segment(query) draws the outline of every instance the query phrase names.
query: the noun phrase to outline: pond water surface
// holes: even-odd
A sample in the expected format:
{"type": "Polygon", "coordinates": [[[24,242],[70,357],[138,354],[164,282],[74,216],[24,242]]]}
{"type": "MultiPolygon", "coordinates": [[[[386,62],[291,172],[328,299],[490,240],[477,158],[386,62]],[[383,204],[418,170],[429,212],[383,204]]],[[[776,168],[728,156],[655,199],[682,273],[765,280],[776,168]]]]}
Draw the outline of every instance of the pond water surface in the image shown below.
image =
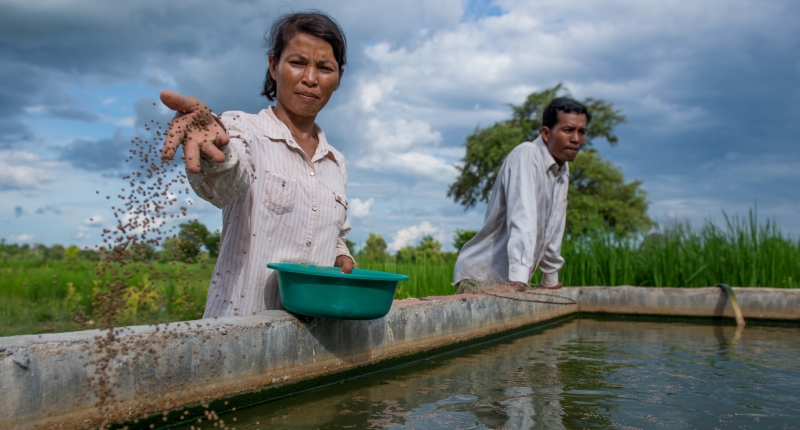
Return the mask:
{"type": "MultiPolygon", "coordinates": [[[[532,429],[569,428],[669,429],[686,428],[711,429],[800,429],[800,327],[747,326],[742,332],[731,326],[678,322],[629,321],[582,318],[535,329],[515,337],[473,347],[325,388],[262,404],[222,416],[227,427],[239,429],[351,429],[374,428],[407,429],[532,429]]],[[[179,428],[215,428],[213,422],[194,423],[179,428]]]]}

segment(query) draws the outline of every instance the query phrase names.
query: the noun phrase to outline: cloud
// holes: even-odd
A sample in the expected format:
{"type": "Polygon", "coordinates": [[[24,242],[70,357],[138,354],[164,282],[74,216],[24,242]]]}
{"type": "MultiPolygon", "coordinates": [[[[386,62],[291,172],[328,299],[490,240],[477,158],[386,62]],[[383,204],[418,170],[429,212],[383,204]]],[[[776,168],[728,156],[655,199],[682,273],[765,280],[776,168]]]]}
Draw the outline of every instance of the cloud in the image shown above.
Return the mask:
{"type": "Polygon", "coordinates": [[[105,220],[102,216],[98,215],[95,215],[91,217],[84,220],[84,225],[85,225],[92,228],[98,228],[102,227],[102,226],[105,221],[105,220]]]}
{"type": "Polygon", "coordinates": [[[57,107],[49,110],[50,115],[57,118],[71,120],[86,122],[95,122],[100,120],[99,116],[81,109],[65,107],[57,107]]]}
{"type": "Polygon", "coordinates": [[[388,246],[389,250],[393,251],[397,251],[405,246],[414,244],[416,241],[424,236],[429,235],[433,236],[441,242],[444,240],[442,230],[433,226],[427,221],[420,222],[420,224],[401,229],[394,234],[394,239],[388,246]]]}
{"type": "Polygon", "coordinates": [[[14,243],[23,243],[30,242],[33,240],[34,236],[30,234],[25,233],[21,233],[23,234],[9,236],[9,242],[14,243]]]}
{"type": "Polygon", "coordinates": [[[94,235],[93,231],[89,228],[85,226],[82,225],[78,227],[78,230],[74,236],[74,239],[83,240],[89,239],[93,237],[94,235]]]}
{"type": "Polygon", "coordinates": [[[94,172],[98,172],[110,170],[117,170],[123,168],[127,154],[125,152],[131,149],[133,145],[130,141],[130,137],[122,130],[117,130],[113,137],[96,140],[77,139],[67,146],[61,149],[61,160],[70,163],[73,167],[84,170],[94,172]]]}
{"type": "Polygon", "coordinates": [[[371,210],[374,204],[374,198],[370,198],[365,201],[361,201],[358,197],[350,200],[350,214],[354,217],[359,219],[364,218],[370,215],[371,210]]]}
{"type": "Polygon", "coordinates": [[[42,160],[37,156],[29,152],[13,150],[8,150],[4,151],[0,150],[0,191],[9,190],[42,190],[47,189],[46,184],[50,183],[55,180],[57,171],[64,167],[61,163],[53,161],[42,160]]]}
{"type": "Polygon", "coordinates": [[[64,207],[50,204],[50,205],[38,208],[35,212],[36,214],[43,215],[48,213],[58,215],[68,214],[72,212],[70,209],[64,207]]]}
{"type": "Polygon", "coordinates": [[[445,159],[429,154],[418,152],[397,153],[391,152],[383,152],[370,155],[357,160],[354,164],[358,167],[375,171],[382,172],[390,171],[408,176],[412,176],[417,177],[421,176],[441,182],[448,182],[455,178],[456,172],[452,165],[448,163],[445,159]]]}
{"type": "Polygon", "coordinates": [[[15,218],[18,218],[26,214],[25,213],[25,212],[21,206],[15,206],[14,210],[14,214],[15,218]]]}

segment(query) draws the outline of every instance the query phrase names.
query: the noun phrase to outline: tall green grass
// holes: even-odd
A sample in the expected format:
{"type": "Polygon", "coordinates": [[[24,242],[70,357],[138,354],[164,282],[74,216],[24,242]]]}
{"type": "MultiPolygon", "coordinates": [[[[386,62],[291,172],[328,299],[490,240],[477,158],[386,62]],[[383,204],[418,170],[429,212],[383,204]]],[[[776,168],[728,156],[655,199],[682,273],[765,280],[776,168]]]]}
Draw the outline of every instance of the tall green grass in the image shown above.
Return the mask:
{"type": "MultiPolygon", "coordinates": [[[[558,275],[565,286],[611,286],[622,285],[688,287],[700,287],[724,283],[736,286],[758,286],[782,288],[800,288],[800,241],[783,234],[772,219],[760,225],[752,210],[746,218],[725,216],[725,224],[719,227],[708,221],[697,230],[684,223],[671,226],[641,237],[617,238],[605,233],[563,241],[562,254],[566,262],[558,275]]],[[[9,261],[0,266],[0,335],[6,335],[76,330],[82,327],[71,320],[77,312],[93,319],[93,293],[103,285],[97,277],[95,263],[83,261],[9,261]]],[[[124,268],[131,273],[127,280],[132,294],[139,294],[140,300],[122,314],[120,322],[127,324],[173,321],[198,318],[202,314],[209,280],[213,270],[213,260],[199,263],[131,263],[124,268]]],[[[424,261],[418,264],[397,263],[391,259],[376,261],[360,258],[359,264],[361,268],[407,274],[411,280],[399,284],[396,299],[454,294],[456,288],[451,285],[455,260],[453,254],[444,254],[436,265],[424,261]]],[[[537,284],[542,273],[536,273],[531,283],[537,284]]]]}
{"type": "MultiPolygon", "coordinates": [[[[109,290],[102,281],[110,280],[112,276],[107,274],[102,278],[98,276],[96,263],[84,261],[52,261],[11,260],[0,264],[0,336],[37,333],[71,331],[83,328],[93,328],[97,324],[94,306],[97,291],[109,290]],[[74,321],[77,315],[90,323],[82,325],[74,321]]],[[[125,281],[134,300],[127,300],[126,309],[121,309],[118,322],[122,324],[142,324],[200,318],[202,314],[207,291],[207,286],[213,270],[213,262],[191,264],[155,262],[151,264],[143,263],[130,263],[122,269],[130,274],[125,281]]]]}
{"type": "MultiPolygon", "coordinates": [[[[720,227],[707,220],[700,229],[694,229],[687,224],[679,224],[658,230],[644,237],[621,238],[600,234],[573,240],[565,240],[561,248],[565,263],[558,277],[567,286],[612,286],[621,285],[687,287],[700,287],[725,283],[736,286],[753,287],[795,288],[800,286],[800,242],[782,233],[772,219],[759,226],[755,211],[751,211],[746,218],[724,215],[725,225],[720,227]]],[[[541,275],[537,273],[533,281],[537,283],[541,275]]]]}

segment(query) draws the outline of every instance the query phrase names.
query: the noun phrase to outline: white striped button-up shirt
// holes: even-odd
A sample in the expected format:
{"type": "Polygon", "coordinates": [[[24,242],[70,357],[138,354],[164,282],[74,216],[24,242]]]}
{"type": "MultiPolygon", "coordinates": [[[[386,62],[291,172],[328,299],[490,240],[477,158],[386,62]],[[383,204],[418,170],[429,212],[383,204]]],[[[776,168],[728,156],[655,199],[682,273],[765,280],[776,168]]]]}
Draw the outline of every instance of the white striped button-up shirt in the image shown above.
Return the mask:
{"type": "Polygon", "coordinates": [[[483,226],[476,236],[464,245],[459,253],[454,274],[454,284],[467,277],[475,277],[475,268],[487,267],[504,280],[528,283],[538,265],[543,271],[542,285],[551,286],[558,284],[558,270],[563,266],[564,260],[560,255],[561,245],[565,228],[569,172],[567,162],[560,169],[540,136],[533,142],[524,142],[513,149],[506,158],[499,172],[490,197],[483,226]]]}
{"type": "Polygon", "coordinates": [[[230,136],[230,143],[223,148],[226,158],[223,164],[201,158],[201,171],[196,174],[187,173],[192,187],[200,197],[223,209],[223,224],[219,256],[209,288],[204,318],[237,315],[248,315],[269,309],[282,309],[275,271],[266,267],[268,263],[277,262],[332,266],[339,255],[349,255],[344,237],[350,228],[346,212],[348,205],[345,193],[347,174],[343,155],[328,144],[324,134],[318,129],[319,144],[313,157],[309,158],[294,140],[287,126],[277,118],[271,107],[255,114],[234,111],[224,113],[220,117],[230,136]]]}

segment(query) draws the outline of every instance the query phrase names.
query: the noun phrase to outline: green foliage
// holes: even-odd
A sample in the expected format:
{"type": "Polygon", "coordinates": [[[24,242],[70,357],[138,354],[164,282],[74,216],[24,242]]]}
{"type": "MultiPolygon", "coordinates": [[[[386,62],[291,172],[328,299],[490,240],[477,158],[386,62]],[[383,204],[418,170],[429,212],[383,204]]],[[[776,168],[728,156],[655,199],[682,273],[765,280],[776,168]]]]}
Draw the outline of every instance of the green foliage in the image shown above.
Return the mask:
{"type": "Polygon", "coordinates": [[[203,244],[209,254],[212,258],[216,258],[219,256],[219,252],[221,237],[221,233],[218,229],[217,231],[208,234],[203,240],[203,244]]]}
{"type": "Polygon", "coordinates": [[[381,235],[377,235],[373,233],[370,233],[365,245],[359,252],[359,260],[364,259],[372,261],[385,261],[388,257],[387,249],[388,247],[381,235]]]}
{"type": "MultiPolygon", "coordinates": [[[[10,260],[0,270],[0,336],[53,332],[73,331],[97,326],[97,310],[93,306],[99,293],[108,292],[107,281],[111,280],[110,275],[99,279],[96,271],[97,263],[86,261],[72,261],[10,260]],[[82,320],[88,324],[82,325],[75,320],[82,320]]],[[[203,262],[194,264],[153,262],[149,263],[129,263],[124,267],[133,274],[127,281],[123,299],[125,305],[117,316],[117,323],[136,324],[194,319],[201,318],[206,298],[208,283],[214,268],[213,262],[203,262]]]]}
{"type": "Polygon", "coordinates": [[[598,153],[593,148],[578,154],[574,162],[570,163],[571,174],[569,186],[566,233],[574,237],[597,231],[611,231],[618,235],[626,235],[641,231],[645,231],[655,225],[646,213],[647,209],[646,193],[641,187],[641,181],[625,182],[623,174],[609,162],[601,159],[598,153]]]}
{"type": "Polygon", "coordinates": [[[458,251],[470,240],[479,232],[477,230],[461,229],[456,229],[454,233],[453,242],[454,248],[458,251]]]}
{"type": "MultiPolygon", "coordinates": [[[[754,209],[746,218],[725,215],[725,224],[721,227],[707,221],[699,230],[682,223],[662,228],[649,235],[631,235],[622,237],[607,233],[594,232],[564,241],[562,252],[566,262],[558,277],[567,286],[611,286],[620,285],[698,287],[725,283],[735,286],[756,286],[786,288],[800,288],[800,240],[794,240],[782,233],[773,220],[759,225],[754,209]]],[[[95,318],[94,297],[107,289],[106,278],[100,279],[95,271],[96,263],[85,261],[60,261],[36,259],[9,259],[0,269],[0,335],[26,334],[77,330],[84,327],[72,321],[77,316],[89,321],[95,318]]],[[[170,262],[130,263],[125,267],[132,275],[126,282],[125,307],[118,317],[120,322],[141,324],[156,321],[178,321],[197,318],[202,315],[209,280],[215,267],[212,260],[191,264],[170,262]]],[[[385,254],[374,260],[362,255],[359,261],[360,268],[400,273],[410,276],[410,280],[399,284],[396,299],[454,294],[456,288],[451,285],[456,257],[455,253],[439,252],[439,258],[428,258],[441,247],[431,238],[423,238],[414,249],[414,262],[406,263],[386,255],[383,239],[373,234],[373,244],[383,242],[383,246],[375,246],[385,254]]],[[[542,274],[538,270],[531,283],[538,283],[542,274]]]]}
{"type": "Polygon", "coordinates": [[[196,261],[200,254],[205,241],[210,234],[206,226],[196,220],[186,223],[180,224],[180,230],[178,236],[179,241],[177,242],[179,260],[185,262],[192,262],[196,261]]]}
{"type": "MultiPolygon", "coordinates": [[[[621,234],[646,230],[653,224],[646,214],[647,209],[646,194],[641,188],[641,181],[625,183],[622,173],[613,165],[602,160],[598,153],[590,150],[596,139],[603,139],[613,146],[617,144],[618,138],[614,133],[614,128],[625,121],[625,117],[611,103],[599,99],[587,98],[582,101],[590,111],[593,117],[587,129],[586,145],[590,148],[571,164],[571,181],[578,182],[577,186],[570,186],[568,220],[570,234],[584,234],[599,228],[621,234]]],[[[463,165],[457,168],[460,174],[448,190],[448,196],[466,208],[472,207],[479,201],[487,202],[504,159],[512,149],[522,142],[535,140],[541,132],[543,110],[552,99],[558,96],[570,96],[567,89],[560,85],[530,94],[522,105],[512,106],[512,118],[485,128],[478,128],[465,140],[466,153],[462,161],[463,165]]]]}
{"type": "Polygon", "coordinates": [[[355,249],[356,243],[346,238],[345,239],[345,243],[348,250],[351,255],[352,256],[356,255],[355,249]]]}
{"type": "Polygon", "coordinates": [[[80,256],[80,249],[75,245],[70,245],[69,247],[65,249],[65,251],[64,255],[66,260],[71,261],[77,261],[80,256]]]}
{"type": "Polygon", "coordinates": [[[144,242],[138,242],[131,245],[128,250],[131,258],[135,261],[149,261],[153,259],[155,255],[155,250],[153,246],[148,243],[144,242]]]}
{"type": "Polygon", "coordinates": [[[64,259],[65,253],[65,247],[60,244],[55,244],[49,248],[45,247],[42,248],[45,255],[47,259],[56,260],[60,260],[64,259]]]}

